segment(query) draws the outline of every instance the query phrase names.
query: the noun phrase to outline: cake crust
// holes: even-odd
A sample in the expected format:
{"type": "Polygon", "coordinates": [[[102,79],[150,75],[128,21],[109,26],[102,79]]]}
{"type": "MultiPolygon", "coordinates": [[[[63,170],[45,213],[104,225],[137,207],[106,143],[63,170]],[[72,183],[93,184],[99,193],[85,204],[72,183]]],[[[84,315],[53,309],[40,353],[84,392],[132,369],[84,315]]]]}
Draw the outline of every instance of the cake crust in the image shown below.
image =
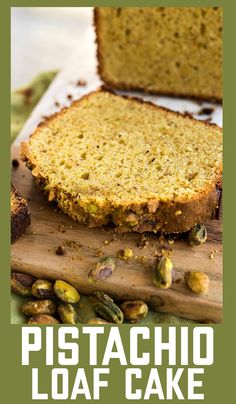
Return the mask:
{"type": "Polygon", "coordinates": [[[29,226],[31,221],[30,217],[30,213],[29,213],[26,200],[22,197],[20,193],[16,190],[14,186],[11,183],[11,243],[13,243],[24,233],[25,229],[29,226]]]}
{"type": "MultiPolygon", "coordinates": [[[[190,199],[172,200],[161,201],[154,199],[131,200],[127,199],[120,204],[114,200],[105,198],[102,200],[93,195],[87,195],[86,198],[78,199],[78,195],[69,192],[56,184],[51,184],[47,177],[42,174],[38,161],[30,150],[30,141],[24,142],[21,147],[22,157],[31,171],[36,183],[44,192],[50,201],[56,201],[60,209],[65,213],[70,215],[73,219],[83,223],[91,227],[98,227],[111,223],[115,224],[117,231],[122,232],[126,232],[133,231],[142,233],[147,231],[169,233],[176,233],[188,231],[193,226],[198,223],[203,223],[208,219],[215,216],[215,213],[219,206],[222,184],[222,168],[221,164],[218,168],[215,182],[205,187],[200,194],[194,196],[190,199]],[[96,205],[96,211],[92,208],[96,205]]],[[[199,123],[205,127],[212,127],[221,132],[217,125],[197,121],[188,115],[183,115],[141,100],[140,98],[126,97],[120,97],[131,100],[134,102],[143,103],[150,107],[173,115],[173,117],[180,116],[184,119],[199,123]]],[[[63,110],[54,114],[41,123],[31,137],[37,136],[41,128],[48,127],[48,124],[54,120],[61,117],[69,109],[64,107],[63,110]]],[[[92,96],[97,93],[104,92],[104,89],[100,89],[83,97],[73,103],[69,108],[73,108],[77,107],[81,101],[92,96]]],[[[111,94],[106,89],[106,93],[111,94]]]]}

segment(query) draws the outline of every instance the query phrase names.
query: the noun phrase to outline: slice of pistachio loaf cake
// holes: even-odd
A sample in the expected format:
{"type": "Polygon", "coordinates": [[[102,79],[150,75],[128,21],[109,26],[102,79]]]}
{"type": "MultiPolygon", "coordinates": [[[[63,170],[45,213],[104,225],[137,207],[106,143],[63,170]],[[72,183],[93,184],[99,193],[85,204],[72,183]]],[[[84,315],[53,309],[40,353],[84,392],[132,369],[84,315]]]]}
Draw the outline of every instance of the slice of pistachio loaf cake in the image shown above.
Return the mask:
{"type": "Polygon", "coordinates": [[[55,200],[60,208],[74,219],[94,227],[114,223],[121,232],[132,231],[142,232],[146,231],[183,232],[211,217],[218,204],[219,196],[218,188],[221,184],[222,158],[222,130],[215,125],[211,125],[134,98],[123,97],[100,89],[87,95],[40,124],[28,141],[22,144],[22,154],[38,184],[46,193],[50,201],[55,200]]]}
{"type": "Polygon", "coordinates": [[[137,89],[152,93],[168,94],[178,96],[196,97],[202,99],[214,99],[220,101],[222,97],[222,42],[223,10],[219,7],[126,7],[122,8],[110,7],[95,8],[94,18],[98,45],[97,53],[99,65],[98,70],[103,81],[108,85],[114,88],[125,89],[137,89]]]}

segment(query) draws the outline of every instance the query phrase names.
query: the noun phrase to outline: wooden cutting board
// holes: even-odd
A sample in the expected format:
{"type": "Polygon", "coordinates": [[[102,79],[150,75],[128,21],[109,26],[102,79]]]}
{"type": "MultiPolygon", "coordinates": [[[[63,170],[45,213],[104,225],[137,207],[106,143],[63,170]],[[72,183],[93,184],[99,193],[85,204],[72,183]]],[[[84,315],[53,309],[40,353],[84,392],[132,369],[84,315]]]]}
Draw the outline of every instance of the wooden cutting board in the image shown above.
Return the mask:
{"type": "MultiPolygon", "coordinates": [[[[12,180],[17,189],[28,199],[32,222],[26,233],[12,246],[11,259],[12,270],[29,273],[37,277],[53,279],[62,279],[74,285],[80,292],[88,294],[97,289],[101,289],[115,298],[120,300],[137,298],[145,300],[151,307],[162,312],[171,313],[183,317],[203,321],[222,322],[222,226],[221,221],[212,220],[207,223],[208,233],[208,240],[204,245],[197,247],[190,247],[187,241],[176,240],[173,245],[166,240],[160,240],[158,235],[147,235],[149,241],[147,246],[138,246],[142,236],[134,233],[122,235],[116,234],[114,229],[90,229],[75,222],[67,216],[58,211],[55,205],[51,205],[33,183],[31,173],[21,162],[20,166],[12,171],[12,180]],[[152,285],[152,267],[155,260],[155,252],[160,253],[162,249],[172,249],[172,259],[175,269],[175,282],[170,290],[161,290],[152,285]],[[96,264],[100,257],[107,255],[115,257],[116,267],[114,274],[105,281],[92,284],[88,282],[88,273],[96,264]],[[206,272],[210,279],[210,286],[209,291],[206,295],[198,296],[193,294],[186,286],[184,280],[184,274],[186,270],[200,270],[206,272]],[[117,257],[120,250],[128,247],[133,250],[133,258],[126,261],[117,257]],[[58,256],[54,253],[59,245],[64,247],[66,252],[65,256],[58,256]]],[[[12,157],[18,158],[18,149],[16,146],[12,152],[12,157]]]]}

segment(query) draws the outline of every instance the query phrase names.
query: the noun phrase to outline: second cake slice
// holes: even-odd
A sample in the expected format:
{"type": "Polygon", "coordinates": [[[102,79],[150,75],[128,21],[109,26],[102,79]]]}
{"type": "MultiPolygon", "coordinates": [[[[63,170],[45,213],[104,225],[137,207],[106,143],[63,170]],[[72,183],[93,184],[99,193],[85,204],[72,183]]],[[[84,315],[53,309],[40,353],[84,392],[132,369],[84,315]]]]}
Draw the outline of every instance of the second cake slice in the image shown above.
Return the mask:
{"type": "Polygon", "coordinates": [[[22,145],[22,154],[40,187],[46,192],[49,200],[55,200],[60,208],[74,219],[91,226],[101,226],[112,222],[122,231],[162,231],[167,233],[188,231],[193,225],[206,221],[218,206],[222,172],[222,130],[214,125],[210,125],[139,100],[116,95],[107,91],[99,90],[80,99],[42,123],[28,141],[22,145]]]}

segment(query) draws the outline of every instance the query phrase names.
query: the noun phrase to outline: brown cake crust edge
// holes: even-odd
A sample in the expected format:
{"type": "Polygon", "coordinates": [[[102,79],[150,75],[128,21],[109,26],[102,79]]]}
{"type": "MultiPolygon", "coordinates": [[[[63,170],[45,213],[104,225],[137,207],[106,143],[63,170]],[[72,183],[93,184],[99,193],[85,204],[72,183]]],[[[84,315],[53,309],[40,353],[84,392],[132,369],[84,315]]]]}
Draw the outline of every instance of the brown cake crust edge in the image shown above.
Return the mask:
{"type": "Polygon", "coordinates": [[[11,187],[11,195],[13,193],[17,201],[17,205],[16,210],[15,212],[11,212],[11,243],[14,243],[24,232],[26,228],[30,225],[31,221],[30,214],[28,210],[27,204],[25,200],[21,195],[15,188],[12,184],[11,187]]]}
{"type": "Polygon", "coordinates": [[[108,79],[104,72],[104,66],[102,53],[101,48],[100,31],[99,27],[100,21],[99,11],[99,7],[94,7],[93,18],[93,23],[95,28],[97,49],[96,52],[98,64],[97,65],[97,73],[108,88],[117,90],[132,91],[141,91],[146,94],[158,95],[163,96],[167,96],[175,98],[187,98],[191,100],[200,101],[216,102],[222,105],[223,97],[212,97],[211,95],[207,96],[199,96],[188,93],[181,93],[181,94],[165,90],[164,92],[160,91],[147,90],[146,88],[129,85],[127,83],[121,82],[118,83],[108,79]]]}
{"type": "MultiPolygon", "coordinates": [[[[21,147],[22,157],[33,174],[36,183],[44,192],[50,201],[54,200],[62,211],[70,216],[74,219],[91,227],[99,227],[110,223],[114,223],[118,231],[123,232],[133,231],[142,233],[147,231],[169,233],[176,233],[188,231],[194,224],[202,223],[214,216],[219,206],[221,198],[222,180],[222,167],[218,167],[217,178],[215,183],[207,187],[199,196],[189,200],[160,202],[153,200],[146,200],[142,203],[138,202],[127,202],[127,204],[118,206],[109,201],[104,202],[102,206],[99,206],[96,212],[91,212],[91,205],[96,204],[95,200],[80,201],[67,192],[56,186],[51,186],[47,179],[41,175],[38,163],[32,155],[29,149],[27,142],[23,142],[21,147]]],[[[175,116],[181,116],[185,119],[189,119],[206,126],[213,126],[222,131],[217,125],[198,121],[191,117],[170,111],[165,108],[160,108],[149,102],[131,97],[123,97],[149,105],[160,110],[171,112],[175,116]]],[[[48,118],[37,127],[36,131],[30,136],[35,136],[40,128],[47,125],[47,123],[64,113],[68,108],[68,106],[48,118]]],[[[73,103],[69,108],[75,106],[82,100],[101,90],[98,90],[81,98],[73,103]]]]}

